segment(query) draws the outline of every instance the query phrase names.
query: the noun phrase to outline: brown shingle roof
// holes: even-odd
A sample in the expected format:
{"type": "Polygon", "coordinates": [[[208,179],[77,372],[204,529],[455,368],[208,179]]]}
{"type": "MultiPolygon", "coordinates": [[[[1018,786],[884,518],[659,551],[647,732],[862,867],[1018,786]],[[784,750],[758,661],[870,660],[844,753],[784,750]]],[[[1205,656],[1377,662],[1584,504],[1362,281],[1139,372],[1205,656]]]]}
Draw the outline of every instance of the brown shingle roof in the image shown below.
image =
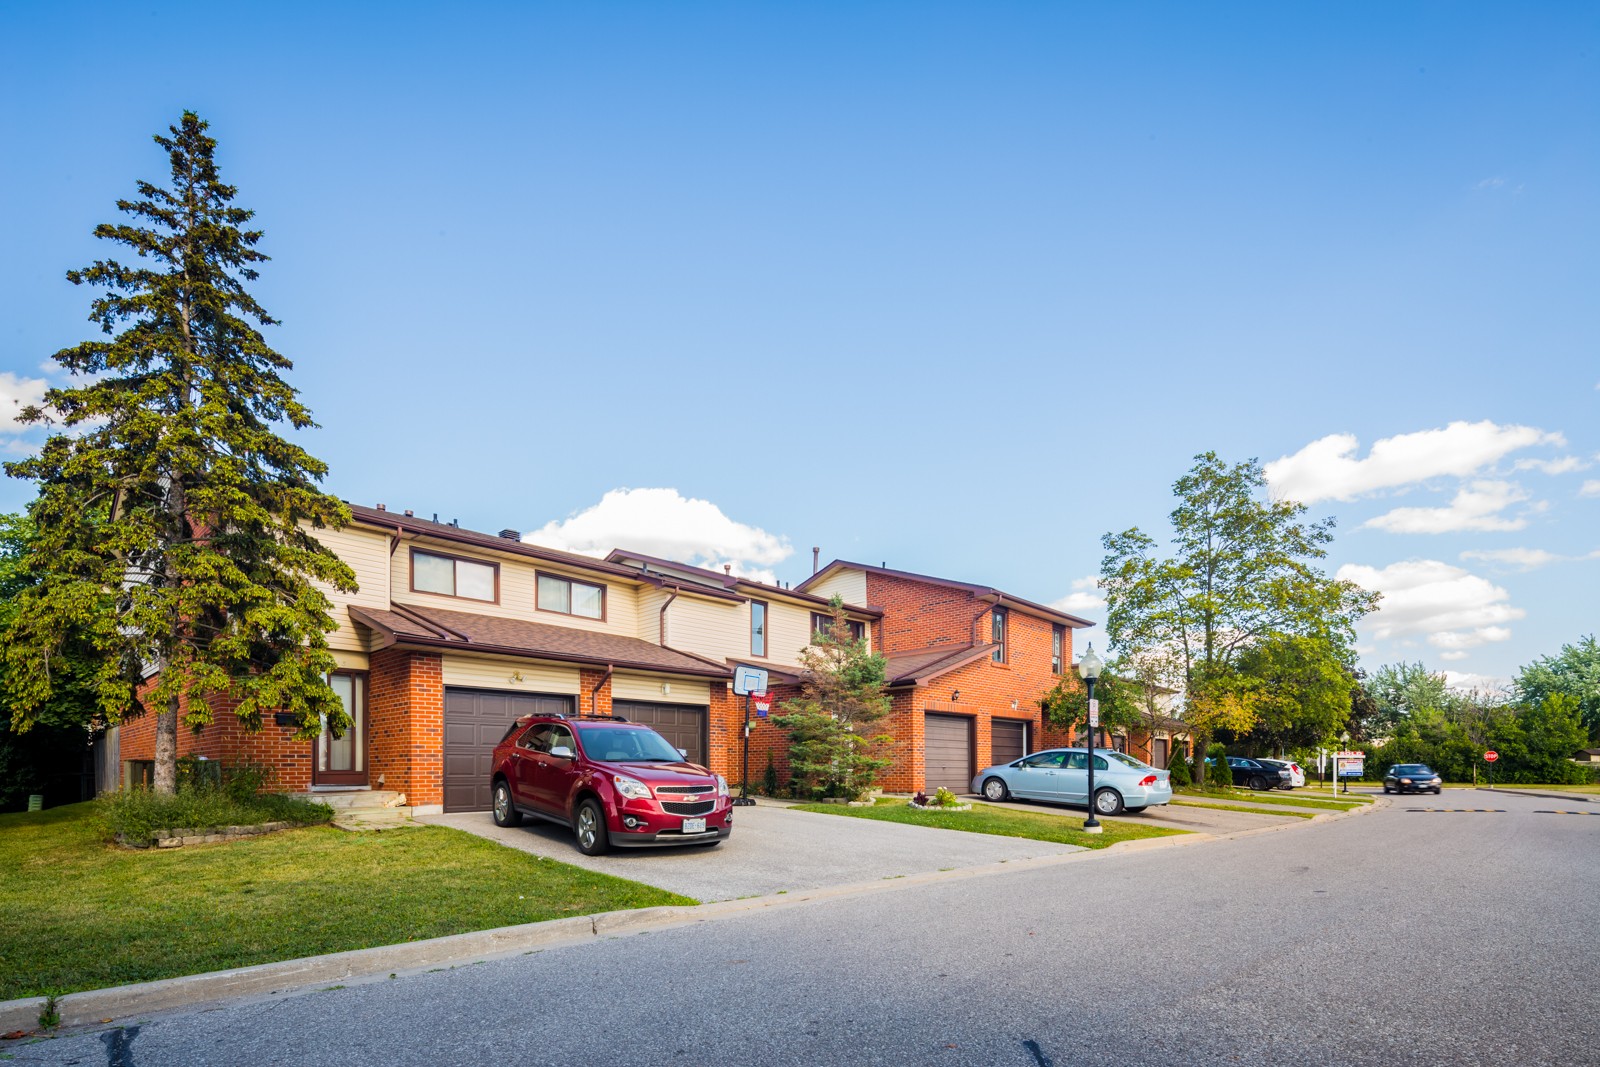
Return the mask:
{"type": "MultiPolygon", "coordinates": [[[[673,569],[699,579],[703,583],[720,587],[728,590],[752,592],[758,597],[786,597],[808,604],[826,608],[831,603],[831,599],[782,586],[777,586],[635,551],[618,548],[609,553],[606,558],[607,562],[629,566],[625,561],[636,560],[643,564],[673,569]]],[[[846,604],[847,612],[880,619],[884,611],[880,608],[846,604]]]]}
{"type": "Polygon", "coordinates": [[[634,638],[524,620],[396,604],[396,611],[350,606],[351,617],[377,632],[383,639],[383,647],[400,644],[464,651],[517,655],[532,658],[586,664],[615,666],[721,678],[730,675],[728,668],[716,661],[634,638]]]}
{"type": "Polygon", "coordinates": [[[995,646],[988,643],[953,646],[937,646],[914,651],[904,651],[885,654],[886,668],[886,685],[890,687],[919,686],[953,670],[992,655],[995,646]]]}

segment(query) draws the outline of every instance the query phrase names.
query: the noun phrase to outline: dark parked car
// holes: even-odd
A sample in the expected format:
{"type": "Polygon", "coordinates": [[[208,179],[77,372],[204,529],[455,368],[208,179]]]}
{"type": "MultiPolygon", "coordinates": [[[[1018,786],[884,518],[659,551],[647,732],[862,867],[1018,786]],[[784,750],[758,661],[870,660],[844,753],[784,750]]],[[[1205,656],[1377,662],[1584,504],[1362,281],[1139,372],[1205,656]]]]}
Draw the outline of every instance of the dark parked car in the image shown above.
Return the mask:
{"type": "Polygon", "coordinates": [[[1256,790],[1267,790],[1275,788],[1291,789],[1292,773],[1286,768],[1270,766],[1265,763],[1247,758],[1229,756],[1228,760],[1232,773],[1233,784],[1256,790]]]}
{"type": "Polygon", "coordinates": [[[1383,780],[1383,792],[1388,793],[1394,792],[1402,794],[1409,792],[1421,793],[1430,791],[1437,795],[1442,792],[1442,782],[1440,777],[1425,764],[1396,764],[1389,768],[1383,780]]]}
{"type": "Polygon", "coordinates": [[[731,799],[725,778],[689,761],[653,728],[620,717],[526,715],[516,721],[493,751],[491,777],[494,822],[501,827],[517,826],[528,815],[572,828],[580,852],[596,856],[614,847],[716,844],[732,834],[731,799]]]}

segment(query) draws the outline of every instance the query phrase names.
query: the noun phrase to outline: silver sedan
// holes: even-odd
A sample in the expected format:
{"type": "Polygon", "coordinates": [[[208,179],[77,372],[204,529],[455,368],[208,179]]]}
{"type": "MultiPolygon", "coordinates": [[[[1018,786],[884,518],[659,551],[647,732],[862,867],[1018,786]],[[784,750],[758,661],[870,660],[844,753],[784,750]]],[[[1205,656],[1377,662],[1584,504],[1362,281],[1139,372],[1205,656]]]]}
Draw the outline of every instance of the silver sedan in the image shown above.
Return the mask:
{"type": "MultiPolygon", "coordinates": [[[[1064,748],[1033,753],[1011,763],[985,768],[974,777],[971,790],[994,802],[1017,798],[1083,806],[1088,804],[1088,754],[1085,748],[1064,748]]],[[[1094,810],[1101,815],[1136,813],[1151,805],[1166,805],[1173,798],[1169,772],[1150,766],[1120,751],[1096,749],[1094,810]]]]}

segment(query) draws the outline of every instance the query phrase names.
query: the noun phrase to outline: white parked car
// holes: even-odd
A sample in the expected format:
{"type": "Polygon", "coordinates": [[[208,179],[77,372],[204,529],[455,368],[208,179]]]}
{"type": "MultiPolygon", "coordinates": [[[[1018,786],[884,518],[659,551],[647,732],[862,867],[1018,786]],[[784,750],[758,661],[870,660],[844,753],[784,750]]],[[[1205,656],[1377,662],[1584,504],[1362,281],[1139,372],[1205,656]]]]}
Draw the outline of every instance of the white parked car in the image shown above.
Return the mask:
{"type": "Polygon", "coordinates": [[[1290,773],[1290,779],[1286,787],[1290,789],[1304,787],[1306,783],[1305,772],[1296,762],[1261,758],[1257,757],[1257,762],[1280,769],[1287,769],[1290,773]]]}

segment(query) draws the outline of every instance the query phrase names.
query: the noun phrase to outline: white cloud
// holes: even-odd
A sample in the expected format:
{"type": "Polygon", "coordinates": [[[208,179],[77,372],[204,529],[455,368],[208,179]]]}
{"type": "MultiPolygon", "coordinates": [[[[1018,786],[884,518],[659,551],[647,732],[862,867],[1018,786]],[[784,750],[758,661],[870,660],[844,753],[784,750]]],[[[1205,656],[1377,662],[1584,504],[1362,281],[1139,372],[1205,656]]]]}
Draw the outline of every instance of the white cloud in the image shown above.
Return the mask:
{"type": "Polygon", "coordinates": [[[1600,496],[1600,479],[1591,479],[1585,481],[1580,488],[1579,495],[1583,497],[1591,497],[1600,496]]]}
{"type": "Polygon", "coordinates": [[[1532,569],[1558,562],[1562,562],[1570,558],[1540,549],[1520,548],[1497,550],[1479,550],[1465,551],[1460,554],[1461,560],[1475,560],[1508,564],[1525,569],[1532,569]]]}
{"type": "Polygon", "coordinates": [[[1468,530],[1485,531],[1508,531],[1522,529],[1528,522],[1522,518],[1509,518],[1500,513],[1509,506],[1527,499],[1528,495],[1517,483],[1498,481],[1476,481],[1459,489],[1450,506],[1438,508],[1413,507],[1399,508],[1367,521],[1364,526],[1400,533],[1443,533],[1468,530]]]}
{"type": "Polygon", "coordinates": [[[1446,661],[1457,661],[1468,658],[1469,652],[1462,650],[1450,651],[1439,654],[1439,658],[1446,661]]]}
{"type": "Polygon", "coordinates": [[[1529,459],[1518,460],[1512,468],[1517,471],[1537,470],[1550,475],[1557,475],[1586,469],[1593,464],[1571,455],[1551,460],[1529,459]]]}
{"type": "Polygon", "coordinates": [[[1496,695],[1505,691],[1510,683],[1510,678],[1497,676],[1447,670],[1443,672],[1447,687],[1460,692],[1496,695]]]}
{"type": "Polygon", "coordinates": [[[23,407],[42,404],[48,384],[44,379],[20,378],[13,372],[3,370],[0,374],[0,433],[11,434],[22,432],[28,428],[17,421],[17,416],[23,407]]]}
{"type": "Polygon", "coordinates": [[[1361,627],[1379,641],[1398,640],[1420,636],[1431,646],[1446,653],[1460,652],[1486,644],[1506,641],[1512,634],[1507,624],[1524,618],[1527,612],[1510,604],[1507,590],[1461,568],[1437,560],[1409,560],[1381,568],[1352,564],[1340,567],[1336,576],[1384,594],[1378,610],[1364,620],[1361,627]]]}
{"type": "Polygon", "coordinates": [[[1411,485],[1441,476],[1468,477],[1494,464],[1514,451],[1542,445],[1565,446],[1563,435],[1523,426],[1502,426],[1486,420],[1477,423],[1453,422],[1444,427],[1376,440],[1366,458],[1356,458],[1360,441],[1352,434],[1335,434],[1313,441],[1298,452],[1266,464],[1264,473],[1275,494],[1309,504],[1326,499],[1347,501],[1369,493],[1411,485]]]}
{"type": "Polygon", "coordinates": [[[794,553],[788,539],[731,519],[710,501],[684,497],[674,488],[619,488],[606,493],[597,504],[524,535],[523,541],[587,555],[602,556],[619,547],[720,571],[728,563],[737,575],[771,583],[777,579],[770,567],[794,553]]]}
{"type": "Polygon", "coordinates": [[[1058,610],[1079,615],[1103,611],[1107,605],[1106,599],[1098,593],[1098,579],[1095,575],[1074,580],[1071,584],[1072,592],[1052,602],[1050,606],[1058,610]]]}
{"type": "Polygon", "coordinates": [[[1506,180],[1502,177],[1495,176],[1481,180],[1477,183],[1477,189],[1497,189],[1502,187],[1506,184],[1506,180]]]}

